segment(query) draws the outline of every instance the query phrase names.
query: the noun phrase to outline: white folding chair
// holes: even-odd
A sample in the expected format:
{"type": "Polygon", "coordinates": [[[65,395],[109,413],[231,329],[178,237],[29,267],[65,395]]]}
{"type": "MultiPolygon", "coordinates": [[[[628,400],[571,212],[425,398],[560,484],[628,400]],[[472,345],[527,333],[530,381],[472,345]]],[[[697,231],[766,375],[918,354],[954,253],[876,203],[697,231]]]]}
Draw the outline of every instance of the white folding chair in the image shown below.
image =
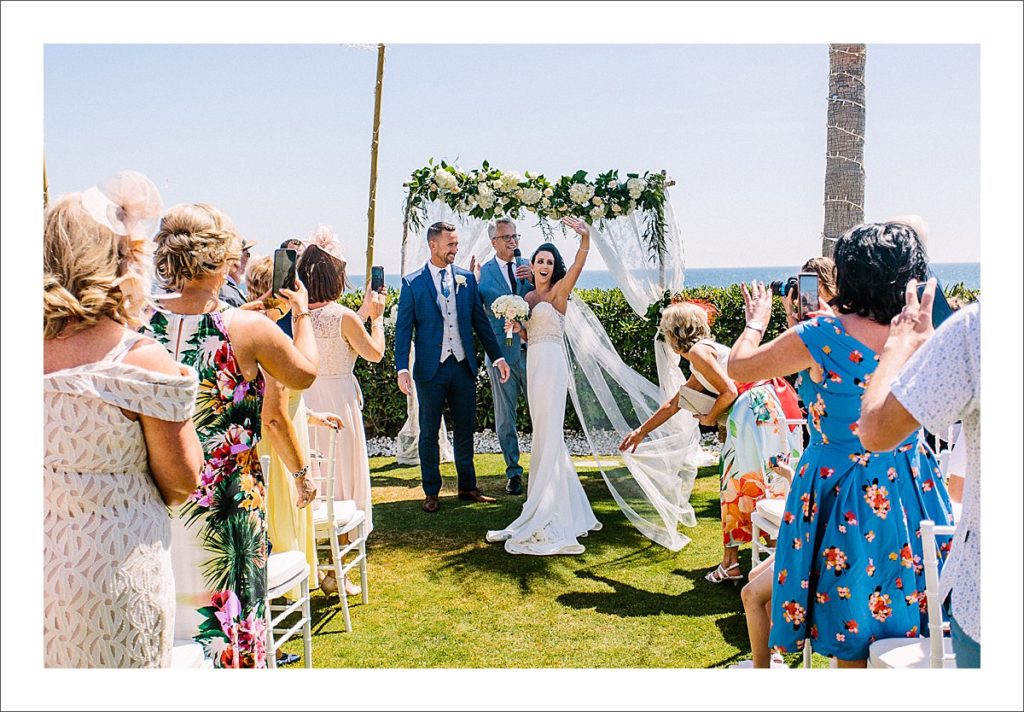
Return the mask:
{"type": "Polygon", "coordinates": [[[951,638],[945,637],[941,611],[942,603],[938,598],[939,578],[936,536],[951,536],[955,530],[955,526],[936,526],[932,520],[925,520],[920,523],[926,585],[927,614],[929,637],[881,639],[872,644],[869,650],[868,666],[877,668],[956,668],[951,638]]]}
{"type": "MultiPolygon", "coordinates": [[[[301,628],[304,646],[304,666],[312,669],[312,649],[309,577],[309,565],[306,561],[304,552],[299,551],[271,552],[267,562],[266,608],[267,624],[267,651],[268,667],[276,669],[277,649],[295,635],[301,628]],[[282,597],[297,586],[301,595],[293,602],[286,601],[282,604],[272,604],[273,600],[282,597]],[[300,619],[289,627],[285,627],[285,619],[301,608],[300,619]]],[[[263,471],[266,477],[270,470],[270,457],[265,455],[260,458],[263,471]]]]}
{"type": "Polygon", "coordinates": [[[785,508],[786,501],[782,499],[762,499],[755,505],[755,510],[751,515],[752,528],[751,557],[752,562],[751,567],[757,566],[762,561],[762,555],[769,555],[774,552],[773,548],[761,543],[760,539],[762,534],[773,539],[777,539],[785,508]]]}
{"type": "Polygon", "coordinates": [[[358,565],[361,582],[361,603],[368,604],[368,583],[366,549],[366,522],[365,513],[358,509],[354,500],[336,500],[334,495],[336,446],[336,428],[323,428],[329,434],[326,458],[319,453],[311,453],[311,462],[316,463],[312,476],[318,485],[313,517],[317,551],[327,553],[331,562],[320,567],[333,571],[343,609],[343,615],[346,633],[352,630],[348,599],[345,589],[345,581],[348,573],[358,565]],[[347,536],[348,542],[342,546],[340,539],[347,536]],[[344,561],[349,554],[354,554],[348,562],[344,561]]]}

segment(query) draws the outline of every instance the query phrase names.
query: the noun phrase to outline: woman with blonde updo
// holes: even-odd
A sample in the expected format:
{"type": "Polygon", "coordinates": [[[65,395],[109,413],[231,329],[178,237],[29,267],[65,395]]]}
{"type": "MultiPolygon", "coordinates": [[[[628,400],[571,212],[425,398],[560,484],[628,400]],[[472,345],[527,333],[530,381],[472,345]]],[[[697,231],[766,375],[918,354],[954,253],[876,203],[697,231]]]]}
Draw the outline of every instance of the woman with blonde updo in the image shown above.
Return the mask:
{"type": "MultiPolygon", "coordinates": [[[[770,458],[798,458],[802,450],[801,433],[789,427],[778,389],[788,389],[788,384],[767,382],[737,383],[727,375],[729,348],[711,339],[708,307],[694,302],[682,302],[671,306],[664,311],[660,324],[660,331],[672,349],[690,363],[691,375],[683,387],[706,392],[716,397],[711,409],[706,415],[695,415],[701,425],[715,426],[724,421],[726,433],[720,460],[720,495],[724,552],[722,562],[704,578],[711,583],[738,582],[745,578],[739,570],[738,551],[741,544],[752,540],[751,516],[757,502],[764,497],[784,497],[786,485],[770,477],[770,458]]],[[[636,448],[648,434],[680,410],[679,397],[673,397],[620,443],[620,449],[636,448]]],[[[800,417],[797,408],[789,417],[800,417]]],[[[785,399],[795,405],[795,396],[785,399]]]]}
{"type": "Polygon", "coordinates": [[[139,173],[123,172],[84,192],[64,196],[51,205],[44,218],[44,643],[44,664],[48,667],[169,667],[174,630],[174,582],[170,555],[171,527],[166,507],[182,503],[196,487],[203,457],[192,421],[196,390],[195,372],[176,364],[158,344],[133,331],[143,320],[149,292],[148,240],[160,211],[160,197],[154,185],[139,173]]]}
{"type": "Polygon", "coordinates": [[[209,204],[183,204],[170,209],[163,217],[156,239],[155,269],[169,291],[151,320],[150,331],[179,362],[197,369],[199,386],[194,421],[206,456],[200,485],[186,502],[173,526],[175,578],[178,590],[176,637],[200,641],[215,667],[266,667],[265,610],[267,537],[265,481],[255,449],[261,437],[261,414],[264,392],[264,371],[288,388],[305,389],[316,376],[318,357],[303,286],[280,290],[291,306],[295,337],[294,343],[263,314],[230,307],[217,299],[227,274],[241,258],[242,240],[225,214],[209,204]]]}

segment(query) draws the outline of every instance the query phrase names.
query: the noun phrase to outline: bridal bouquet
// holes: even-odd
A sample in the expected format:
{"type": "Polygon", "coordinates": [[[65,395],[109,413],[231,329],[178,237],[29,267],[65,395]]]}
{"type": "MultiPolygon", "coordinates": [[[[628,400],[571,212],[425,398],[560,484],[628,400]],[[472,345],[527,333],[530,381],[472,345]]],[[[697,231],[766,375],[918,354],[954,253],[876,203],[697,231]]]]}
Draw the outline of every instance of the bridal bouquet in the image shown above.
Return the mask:
{"type": "Polygon", "coordinates": [[[506,336],[506,346],[512,345],[512,337],[513,321],[521,321],[529,316],[529,306],[523,298],[516,295],[503,295],[494,300],[491,307],[493,314],[498,318],[504,318],[506,322],[505,332],[506,336]]]}

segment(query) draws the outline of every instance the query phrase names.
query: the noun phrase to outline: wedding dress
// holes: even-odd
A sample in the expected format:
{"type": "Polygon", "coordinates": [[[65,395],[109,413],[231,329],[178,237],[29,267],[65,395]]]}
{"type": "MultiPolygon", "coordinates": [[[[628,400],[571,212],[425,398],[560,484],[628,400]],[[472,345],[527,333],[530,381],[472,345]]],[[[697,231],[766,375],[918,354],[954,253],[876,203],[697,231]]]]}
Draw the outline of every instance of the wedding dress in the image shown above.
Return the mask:
{"type": "Polygon", "coordinates": [[[528,403],[533,426],[533,434],[528,493],[521,515],[503,530],[486,532],[488,542],[503,542],[508,553],[538,555],[581,554],[585,550],[577,539],[603,527],[595,516],[572,463],[564,438],[564,420],[570,376],[564,340],[565,318],[549,302],[540,302],[534,307],[526,328],[528,335],[527,362],[528,403]]]}

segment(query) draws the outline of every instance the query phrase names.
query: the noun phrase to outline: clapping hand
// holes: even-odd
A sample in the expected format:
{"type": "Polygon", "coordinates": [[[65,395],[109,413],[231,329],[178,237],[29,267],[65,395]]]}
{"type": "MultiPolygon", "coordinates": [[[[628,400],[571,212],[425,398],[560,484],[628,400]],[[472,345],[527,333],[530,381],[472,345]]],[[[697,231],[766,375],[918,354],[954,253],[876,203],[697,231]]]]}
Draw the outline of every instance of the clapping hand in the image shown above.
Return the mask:
{"type": "Polygon", "coordinates": [[[769,290],[765,288],[763,283],[755,280],[751,284],[749,290],[746,283],[742,283],[741,287],[745,308],[745,319],[747,323],[754,322],[759,322],[766,327],[771,318],[772,296],[769,290]]]}
{"type": "Polygon", "coordinates": [[[481,281],[480,280],[480,265],[477,263],[475,255],[472,255],[469,267],[469,269],[473,274],[477,282],[481,281]]]}

